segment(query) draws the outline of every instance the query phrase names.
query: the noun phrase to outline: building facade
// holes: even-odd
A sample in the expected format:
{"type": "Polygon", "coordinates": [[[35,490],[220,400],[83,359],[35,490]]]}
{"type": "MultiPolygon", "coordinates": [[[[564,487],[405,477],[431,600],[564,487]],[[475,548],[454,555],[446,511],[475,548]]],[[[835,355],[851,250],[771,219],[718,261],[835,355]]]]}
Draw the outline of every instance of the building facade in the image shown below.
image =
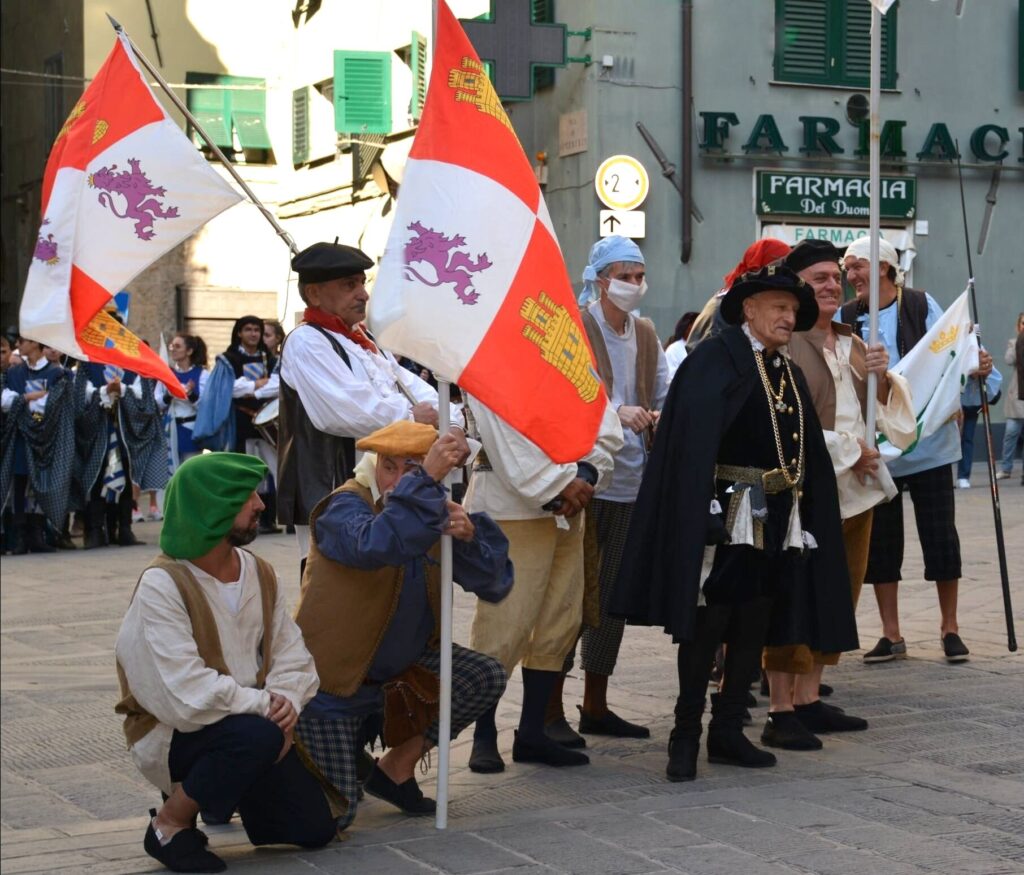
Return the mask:
{"type": "MultiPolygon", "coordinates": [[[[761,236],[824,237],[841,246],[867,231],[868,0],[529,0],[533,20],[565,24],[569,65],[533,73],[533,99],[507,102],[509,116],[542,185],[570,274],[577,286],[603,215],[594,177],[605,158],[629,155],[649,178],[649,192],[632,213],[642,212],[650,289],[643,308],[667,337],[681,312],[699,309],[750,243],[761,236]]],[[[162,3],[10,0],[2,5],[4,66],[36,75],[3,76],[3,323],[13,323],[38,227],[39,186],[51,135],[114,44],[106,11],[121,23],[300,247],[337,238],[381,257],[404,164],[423,104],[429,71],[431,20],[429,0],[377,0],[373,5],[311,0],[252,0],[244,6],[189,0],[162,3]]],[[[1024,220],[1024,0],[899,0],[885,18],[882,117],[883,230],[901,252],[912,282],[946,306],[964,289],[968,276],[955,153],[959,143],[983,338],[1000,353],[1024,304],[1024,269],[1016,263],[1024,220]]],[[[291,325],[302,312],[286,247],[254,206],[244,202],[224,213],[133,281],[130,327],[155,344],[159,334],[182,328],[204,335],[213,351],[222,348],[233,318],[250,312],[291,325]]],[[[491,0],[448,0],[455,14],[466,19],[494,15],[491,0]]],[[[505,13],[516,0],[493,0],[505,13]]]]}

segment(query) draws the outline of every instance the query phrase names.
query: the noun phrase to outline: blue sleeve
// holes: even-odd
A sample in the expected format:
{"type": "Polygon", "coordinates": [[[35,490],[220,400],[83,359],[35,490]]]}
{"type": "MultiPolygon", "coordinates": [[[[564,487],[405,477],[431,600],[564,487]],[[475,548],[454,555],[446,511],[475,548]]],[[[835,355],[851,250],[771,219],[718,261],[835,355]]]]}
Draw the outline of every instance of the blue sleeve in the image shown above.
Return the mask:
{"type": "Polygon", "coordinates": [[[330,559],[352,567],[369,570],[387,566],[397,566],[423,556],[439,539],[446,516],[446,493],[440,485],[421,470],[403,475],[381,513],[375,514],[362,498],[355,494],[342,492],[336,495],[315,522],[318,550],[330,559]]]}
{"type": "Polygon", "coordinates": [[[453,538],[453,578],[465,591],[476,594],[482,600],[495,603],[505,598],[513,584],[513,566],[508,557],[508,540],[497,524],[485,513],[470,514],[475,530],[474,539],[469,543],[453,538]]]}
{"type": "Polygon", "coordinates": [[[939,305],[930,294],[926,293],[927,307],[928,306],[925,326],[927,331],[931,329],[937,321],[941,318],[944,313],[943,309],[939,305]]]}
{"type": "MultiPolygon", "coordinates": [[[[988,401],[992,402],[994,398],[998,395],[1001,390],[1002,382],[1002,377],[999,370],[994,367],[987,378],[985,383],[987,391],[988,401]]],[[[980,387],[979,394],[980,396],[980,387]]]]}
{"type": "Polygon", "coordinates": [[[27,368],[22,365],[18,365],[8,370],[6,376],[6,388],[19,394],[25,394],[27,368]]]}

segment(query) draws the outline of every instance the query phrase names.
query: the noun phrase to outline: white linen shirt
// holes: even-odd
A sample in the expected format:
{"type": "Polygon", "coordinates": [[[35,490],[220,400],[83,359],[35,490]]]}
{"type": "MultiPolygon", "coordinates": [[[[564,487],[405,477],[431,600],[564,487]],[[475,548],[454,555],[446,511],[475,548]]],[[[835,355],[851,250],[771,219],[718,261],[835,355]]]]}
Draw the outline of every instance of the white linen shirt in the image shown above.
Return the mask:
{"type": "MultiPolygon", "coordinates": [[[[474,469],[464,502],[467,513],[486,512],[496,520],[534,519],[554,516],[541,508],[554,498],[576,477],[577,463],[556,464],[533,442],[509,426],[477,399],[465,396],[491,470],[474,469]]],[[[605,488],[610,481],[615,455],[623,446],[623,432],[614,408],[607,403],[595,445],[582,460],[594,466],[599,478],[595,491],[605,488]]]]}
{"type": "Polygon", "coordinates": [[[159,724],[130,749],[133,761],[146,778],[167,794],[172,790],[168,759],[173,731],[195,732],[232,714],[268,714],[271,690],[287,697],[299,713],[316,692],[319,682],[313,659],[287,609],[280,580],[273,614],[272,651],[264,689],[254,688],[260,666],[259,651],[263,634],[263,612],[255,557],[246,551],[237,551],[241,559],[241,591],[237,613],[232,614],[219,592],[220,582],[191,563],[183,561],[202,589],[217,625],[223,656],[231,675],[221,675],[201,660],[188,614],[173,579],[163,569],[147,569],[120,627],[115,646],[116,659],[125,673],[130,691],[141,706],[156,718],[159,724]]]}
{"type": "Polygon", "coordinates": [[[398,420],[412,418],[412,403],[398,387],[400,382],[417,403],[426,402],[437,408],[438,394],[429,384],[398,364],[390,353],[373,354],[337,332],[329,332],[347,352],[351,367],[346,367],[326,337],[313,327],[300,327],[289,336],[282,352],[280,378],[298,393],[305,411],[315,428],[323,432],[344,437],[361,438],[398,420]]]}
{"type": "MultiPolygon", "coordinates": [[[[875,474],[862,484],[852,468],[859,460],[862,452],[858,438],[866,441],[866,426],[854,383],[854,374],[850,361],[852,337],[837,334],[835,353],[824,347],[823,354],[834,381],[836,404],[834,430],[823,429],[826,445],[835,470],[841,517],[846,520],[896,496],[896,488],[886,464],[879,462],[875,474]]],[[[891,387],[887,403],[876,403],[877,426],[898,449],[908,447],[916,438],[916,424],[908,382],[901,376],[890,373],[891,387]]]]}

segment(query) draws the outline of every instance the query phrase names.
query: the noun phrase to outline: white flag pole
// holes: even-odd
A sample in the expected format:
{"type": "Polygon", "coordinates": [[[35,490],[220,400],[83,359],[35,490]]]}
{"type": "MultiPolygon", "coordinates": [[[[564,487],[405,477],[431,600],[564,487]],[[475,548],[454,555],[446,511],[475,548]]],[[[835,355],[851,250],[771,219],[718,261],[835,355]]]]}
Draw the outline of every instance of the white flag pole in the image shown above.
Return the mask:
{"type": "MultiPolygon", "coordinates": [[[[880,205],[880,52],[881,16],[878,8],[872,2],[871,7],[870,51],[870,107],[869,178],[870,191],[869,206],[870,273],[869,296],[869,345],[875,345],[878,341],[879,277],[879,261],[880,205]]],[[[866,439],[869,447],[876,447],[876,409],[877,375],[869,372],[867,382],[866,439]]]]}
{"type": "MultiPolygon", "coordinates": [[[[441,565],[440,672],[439,730],[438,735],[438,767],[435,827],[440,830],[447,829],[448,788],[451,726],[453,576],[451,534],[442,534],[441,545],[441,565]]],[[[450,424],[450,383],[439,379],[438,384],[439,408],[439,434],[443,436],[448,432],[450,424]]],[[[450,472],[443,481],[444,490],[449,491],[452,476],[450,472]]]]}
{"type": "MultiPolygon", "coordinates": [[[[451,730],[452,651],[453,637],[452,633],[453,593],[452,539],[449,534],[443,534],[441,540],[441,562],[440,677],[439,724],[438,739],[438,767],[435,826],[439,830],[447,829],[447,825],[451,730]]],[[[439,435],[447,435],[450,425],[450,385],[448,381],[438,380],[438,402],[439,435]]],[[[432,39],[431,52],[436,54],[438,0],[432,0],[432,39]]],[[[450,471],[442,483],[447,493],[450,488],[452,475],[450,471]]]]}

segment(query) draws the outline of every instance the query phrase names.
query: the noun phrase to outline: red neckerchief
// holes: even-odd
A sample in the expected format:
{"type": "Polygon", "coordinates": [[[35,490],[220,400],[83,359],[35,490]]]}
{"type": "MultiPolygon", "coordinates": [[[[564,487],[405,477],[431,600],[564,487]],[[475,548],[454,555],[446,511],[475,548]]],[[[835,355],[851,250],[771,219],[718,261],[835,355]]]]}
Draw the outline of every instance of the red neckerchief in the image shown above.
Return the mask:
{"type": "Polygon", "coordinates": [[[319,308],[313,307],[307,307],[304,312],[303,318],[305,322],[317,325],[340,334],[370,352],[379,355],[379,350],[372,340],[365,334],[360,326],[351,329],[340,317],[326,312],[319,308]]]}

